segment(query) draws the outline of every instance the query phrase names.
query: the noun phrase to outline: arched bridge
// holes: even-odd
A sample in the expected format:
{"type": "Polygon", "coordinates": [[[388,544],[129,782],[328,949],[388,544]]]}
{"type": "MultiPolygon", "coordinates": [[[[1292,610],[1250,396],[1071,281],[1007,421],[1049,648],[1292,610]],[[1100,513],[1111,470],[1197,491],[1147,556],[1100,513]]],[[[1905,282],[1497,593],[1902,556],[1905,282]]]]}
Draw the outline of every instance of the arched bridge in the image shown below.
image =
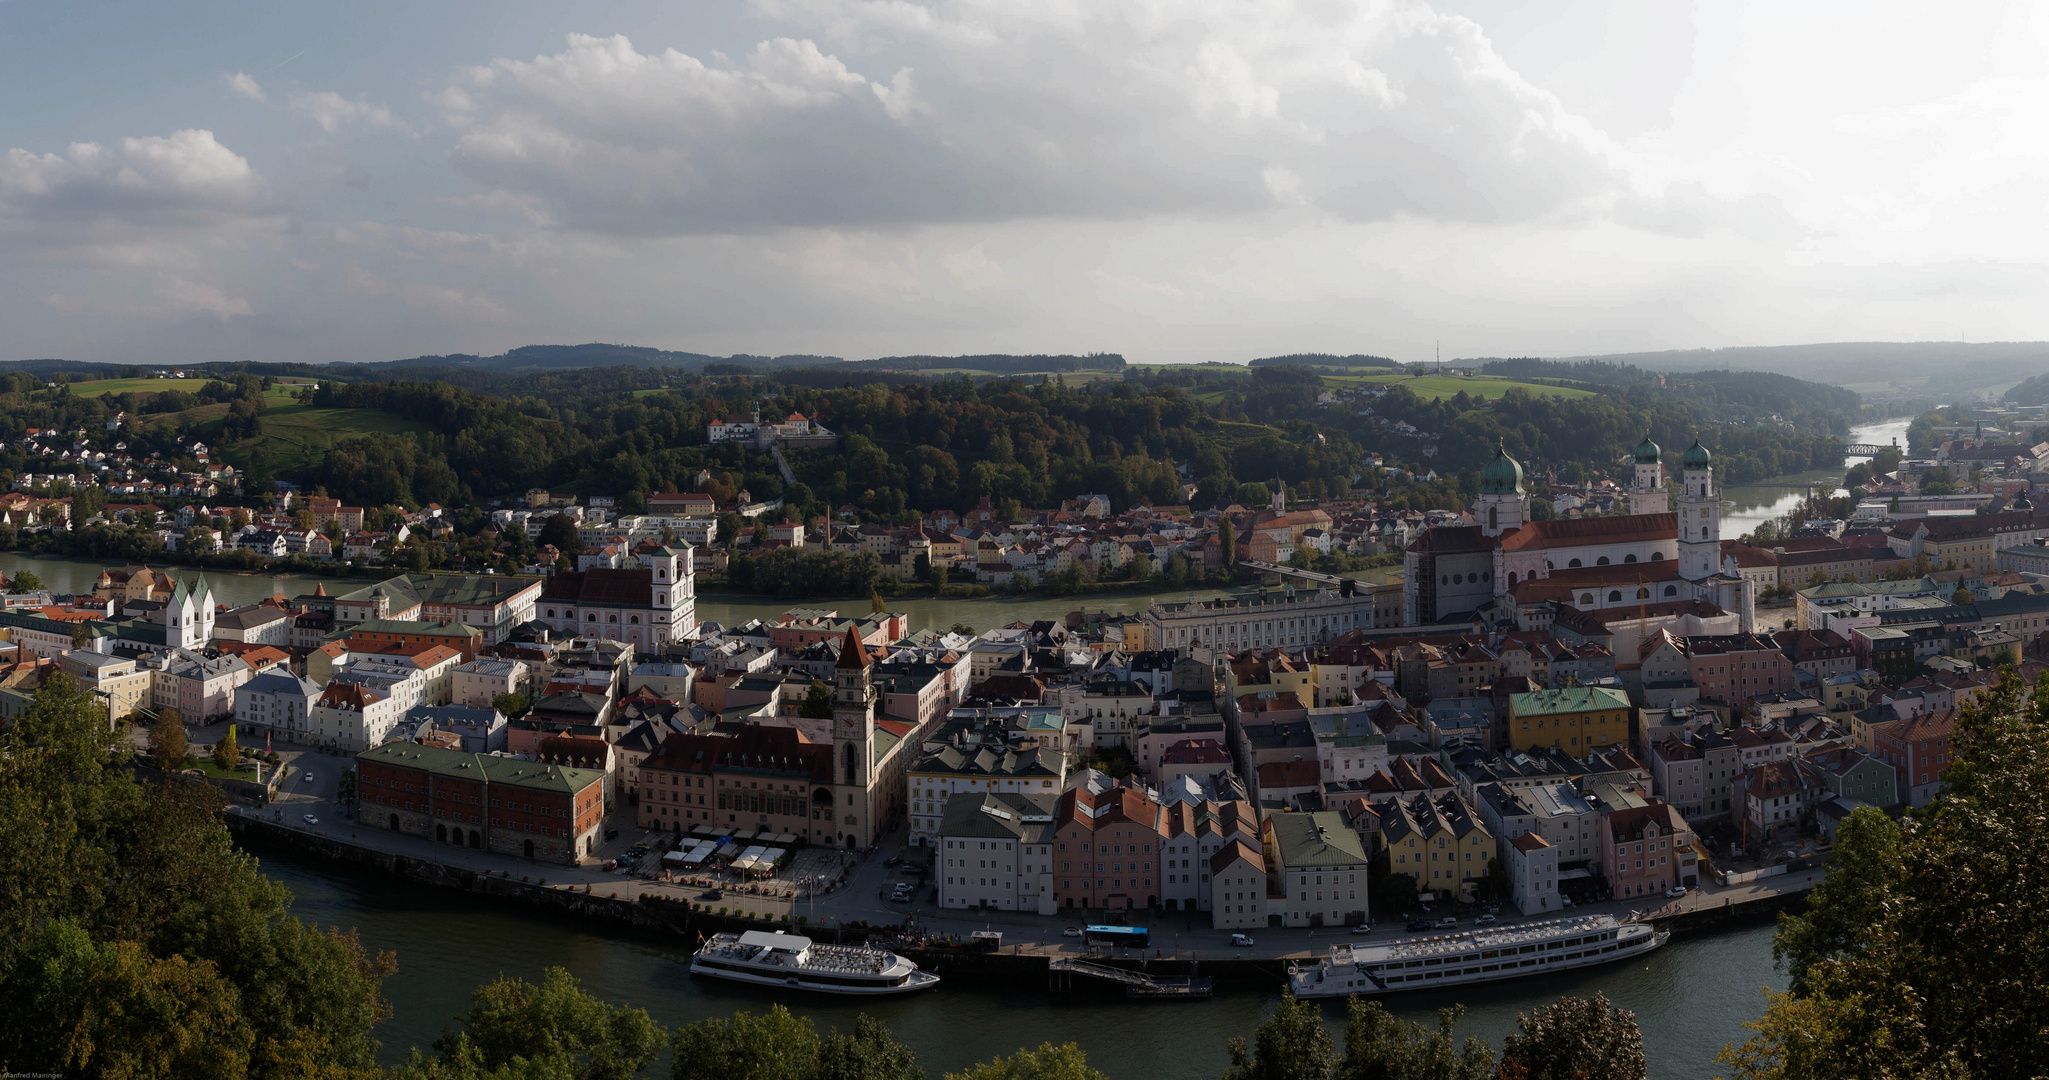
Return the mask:
{"type": "Polygon", "coordinates": [[[1900,450],[1899,446],[1882,446],[1878,444],[1866,443],[1844,444],[1842,448],[1843,456],[1874,456],[1883,449],[1889,449],[1900,450]]]}

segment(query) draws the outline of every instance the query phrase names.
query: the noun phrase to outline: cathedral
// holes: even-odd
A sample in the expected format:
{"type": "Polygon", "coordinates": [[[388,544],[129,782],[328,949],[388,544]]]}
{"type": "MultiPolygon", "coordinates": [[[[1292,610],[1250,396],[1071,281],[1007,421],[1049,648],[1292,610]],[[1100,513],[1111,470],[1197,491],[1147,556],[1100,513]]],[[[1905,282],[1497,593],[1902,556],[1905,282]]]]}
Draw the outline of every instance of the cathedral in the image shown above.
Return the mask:
{"type": "Polygon", "coordinates": [[[1520,622],[1521,612],[1558,601],[1581,610],[1706,602],[1740,617],[1743,630],[1754,629],[1755,586],[1724,565],[1720,533],[1721,493],[1714,478],[1711,452],[1697,441],[1682,454],[1678,506],[1672,509],[1662,449],[1647,436],[1634,451],[1628,515],[1531,522],[1522,467],[1502,449],[1481,469],[1472,525],[1428,528],[1409,547],[1405,558],[1404,625],[1430,625],[1476,617],[1486,623],[1520,622]]]}

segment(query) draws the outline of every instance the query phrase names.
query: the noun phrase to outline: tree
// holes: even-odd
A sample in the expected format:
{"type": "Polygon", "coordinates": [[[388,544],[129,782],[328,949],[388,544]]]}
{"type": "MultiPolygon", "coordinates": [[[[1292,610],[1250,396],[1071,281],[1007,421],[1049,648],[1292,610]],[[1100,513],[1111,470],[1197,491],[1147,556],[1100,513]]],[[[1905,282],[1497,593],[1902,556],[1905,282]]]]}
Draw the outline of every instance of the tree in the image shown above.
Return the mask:
{"type": "Polygon", "coordinates": [[[229,517],[229,530],[238,534],[250,525],[250,515],[247,509],[237,507],[233,509],[229,517]]]}
{"type": "Polygon", "coordinates": [[[1835,860],[1823,882],[1810,892],[1808,908],[1800,915],[1782,914],[1774,943],[1774,960],[1788,971],[1792,993],[1806,993],[1809,973],[1819,964],[1851,957],[1863,949],[1865,931],[1879,921],[1887,883],[1901,875],[1902,828],[1877,808],[1866,806],[1853,811],[1840,825],[1835,844],[1835,860]]]}
{"type": "Polygon", "coordinates": [[[586,993],[564,969],[549,968],[539,985],[506,976],[474,991],[471,1008],[457,1018],[460,1031],[437,1040],[436,1048],[445,1059],[461,1060],[469,1054],[488,1071],[521,1064],[547,1063],[552,1073],[580,1080],[627,1080],[642,1073],[660,1051],[665,1035],[643,1009],[610,1005],[586,993]]]}
{"type": "Polygon", "coordinates": [[[1437,1030],[1431,1031],[1420,1024],[1395,1018],[1380,1002],[1353,997],[1348,999],[1345,1032],[1346,1053],[1335,1074],[1345,1080],[1484,1080],[1493,1075],[1493,1056],[1486,1042],[1471,1037],[1461,1045],[1454,1040],[1454,1027],[1463,1015],[1463,1006],[1440,1009],[1437,1030]]]}
{"type": "Polygon", "coordinates": [[[812,1080],[925,1080],[925,1074],[917,1067],[915,1053],[896,1038],[886,1025],[865,1015],[859,1015],[852,1035],[833,1031],[821,1044],[812,1080]]]}
{"type": "Polygon", "coordinates": [[[1286,992],[1275,1011],[1256,1030],[1251,1045],[1236,1037],[1229,1041],[1230,1066],[1224,1080],[1324,1080],[1333,1076],[1339,1058],[1318,1009],[1286,992]]]}
{"type": "Polygon", "coordinates": [[[578,533],[578,523],[566,515],[557,513],[547,518],[542,524],[536,543],[541,546],[554,545],[561,553],[570,554],[584,550],[578,533]]]}
{"type": "Polygon", "coordinates": [[[236,739],[235,725],[230,724],[222,738],[215,745],[213,758],[223,769],[232,770],[239,768],[241,757],[241,752],[236,739]]]}
{"type": "Polygon", "coordinates": [[[317,523],[313,512],[309,507],[302,506],[292,514],[293,527],[298,530],[309,531],[315,528],[317,523]]]}
{"type": "Polygon", "coordinates": [[[154,763],[166,773],[180,769],[189,753],[188,741],[182,720],[175,709],[167,708],[160,711],[157,719],[151,726],[151,756],[154,763]]]}
{"type": "Polygon", "coordinates": [[[1237,549],[1234,526],[1228,516],[1219,516],[1219,535],[1223,556],[1224,565],[1227,571],[1235,565],[1237,558],[1237,549]]]}
{"type": "Polygon", "coordinates": [[[511,720],[525,715],[532,706],[526,694],[515,691],[497,694],[493,699],[493,709],[511,720]]]}
{"type": "Polygon", "coordinates": [[[1007,1057],[999,1057],[959,1073],[947,1073],[945,1080],[1109,1080],[1106,1075],[1088,1066],[1083,1052],[1078,1045],[1071,1043],[1056,1046],[1048,1042],[1035,1049],[1022,1049],[1007,1057]]]}
{"type": "Polygon", "coordinates": [[[885,613],[887,610],[887,604],[879,592],[872,592],[870,601],[871,605],[871,613],[885,613]]]}
{"type": "Polygon", "coordinates": [[[833,714],[833,698],[831,688],[822,681],[814,680],[808,688],[805,698],[798,711],[801,717],[813,719],[831,719],[833,714]]]}
{"type": "Polygon", "coordinates": [[[819,1039],[811,1020],[795,1016],[779,1004],[762,1016],[740,1011],[727,1018],[711,1018],[674,1031],[672,1039],[672,1075],[678,1080],[716,1077],[725,1080],[810,1080],[819,1058],[819,1039]]]}
{"type": "Polygon", "coordinates": [[[1842,875],[1845,887],[1816,889],[1808,914],[1782,925],[1780,948],[1800,977],[1797,986],[1773,997],[1751,1040],[1721,1055],[1738,1078],[1842,1077],[1964,1077],[1987,1080],[2032,1077],[2049,1057],[2049,989],[2036,974],[2049,967],[2048,852],[2040,842],[2049,790],[2049,679],[2023,704],[2021,685],[2009,667],[1993,689],[1958,711],[1952,731],[1948,790],[1927,806],[1909,811],[1895,840],[1867,818],[1839,851],[1830,878],[1842,875]]]}
{"type": "Polygon", "coordinates": [[[83,623],[74,623],[70,632],[70,645],[73,650],[85,649],[91,642],[93,637],[90,627],[83,623]]]}
{"type": "Polygon", "coordinates": [[[15,574],[12,583],[12,592],[34,592],[44,589],[44,584],[41,578],[34,572],[30,570],[21,570],[15,574]]]}
{"type": "Polygon", "coordinates": [[[1518,1066],[1526,1080],[1578,1080],[1597,1076],[1606,1080],[1645,1080],[1646,1069],[1641,1032],[1631,1011],[1612,1006],[1602,994],[1591,998],[1565,997],[1518,1018],[1518,1030],[1507,1036],[1502,1053],[1502,1070],[1518,1066]]]}

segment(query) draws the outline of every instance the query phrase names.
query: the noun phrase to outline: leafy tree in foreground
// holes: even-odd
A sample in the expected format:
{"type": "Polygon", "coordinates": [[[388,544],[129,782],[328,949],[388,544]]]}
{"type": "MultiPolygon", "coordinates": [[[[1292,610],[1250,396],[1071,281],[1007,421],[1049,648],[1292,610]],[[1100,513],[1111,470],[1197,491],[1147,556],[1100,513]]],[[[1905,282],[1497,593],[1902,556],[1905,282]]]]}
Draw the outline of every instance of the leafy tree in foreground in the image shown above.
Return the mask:
{"type": "Polygon", "coordinates": [[[1251,1045],[1236,1037],[1229,1041],[1230,1066],[1225,1075],[1226,1080],[1319,1080],[1331,1077],[1338,1060],[1330,1034],[1323,1024],[1319,1009],[1287,993],[1277,1008],[1256,1030],[1251,1045]]]}
{"type": "Polygon", "coordinates": [[[1928,806],[1910,811],[1895,833],[1856,814],[1826,888],[1816,891],[1808,914],[1783,921],[1777,950],[1797,980],[1789,992],[1774,995],[1753,1039],[1720,1055],[1741,1080],[1804,1080],[1808,1078],[1971,1077],[1977,1080],[2036,1078],[2049,1055],[2049,925],[2049,827],[2049,679],[2024,703],[2021,684],[2008,668],[1996,688],[1959,712],[1951,740],[1955,762],[1946,775],[1950,789],[1928,806]]]}
{"type": "Polygon", "coordinates": [[[460,1031],[437,1040],[436,1049],[452,1064],[473,1061],[487,1071],[515,1067],[525,1070],[545,1066],[545,1075],[563,1075],[578,1080],[627,1080],[642,1073],[662,1048],[663,1033],[643,1009],[609,1005],[582,990],[566,970],[551,967],[538,985],[506,976],[475,991],[471,1008],[459,1017],[460,1031]]]}
{"type": "Polygon", "coordinates": [[[1455,1042],[1454,1027],[1464,1014],[1462,1006],[1440,1010],[1438,1028],[1433,1032],[1422,1025],[1396,1018],[1381,1003],[1355,997],[1348,999],[1345,1054],[1336,1074],[1344,1080],[1485,1080],[1493,1074],[1493,1055],[1485,1041],[1470,1037],[1462,1044],[1455,1042]]]}
{"type": "Polygon", "coordinates": [[[963,1072],[947,1074],[945,1080],[1109,1080],[1105,1074],[1087,1065],[1085,1055],[1078,1045],[1071,1043],[1060,1045],[1046,1043],[1035,1049],[1022,1049],[1007,1057],[1000,1057],[973,1067],[963,1072]]]}
{"type": "Polygon", "coordinates": [[[1526,1080],[1578,1080],[1594,1078],[1605,1080],[1645,1080],[1646,1069],[1641,1032],[1631,1011],[1611,1006],[1604,994],[1592,998],[1566,997],[1518,1018],[1518,1030],[1507,1037],[1502,1053],[1502,1073],[1517,1073],[1526,1080]]]}
{"type": "Polygon", "coordinates": [[[189,743],[182,721],[173,709],[165,709],[151,726],[151,756],[154,763],[166,773],[181,768],[189,752],[189,743]]]}
{"type": "Polygon", "coordinates": [[[819,1039],[811,1020],[795,1016],[779,1004],[763,1015],[741,1012],[726,1018],[712,1018],[677,1030],[672,1037],[672,1075],[678,1080],[811,1080],[819,1056],[819,1039]]]}

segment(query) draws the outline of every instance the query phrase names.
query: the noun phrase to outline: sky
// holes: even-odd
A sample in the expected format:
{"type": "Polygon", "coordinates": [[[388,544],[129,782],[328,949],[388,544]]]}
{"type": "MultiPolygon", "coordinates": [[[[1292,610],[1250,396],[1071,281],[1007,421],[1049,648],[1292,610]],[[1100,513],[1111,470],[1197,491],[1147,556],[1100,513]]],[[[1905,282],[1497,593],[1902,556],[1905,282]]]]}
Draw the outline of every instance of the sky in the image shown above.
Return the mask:
{"type": "Polygon", "coordinates": [[[714,0],[94,3],[0,0],[0,357],[162,364],[223,360],[333,362],[601,340],[715,354],[1121,353],[1135,362],[1235,361],[1298,352],[1368,353],[1406,360],[1874,340],[2049,340],[2049,13],[2041,5],[1776,2],[1193,0],[714,0]]]}

